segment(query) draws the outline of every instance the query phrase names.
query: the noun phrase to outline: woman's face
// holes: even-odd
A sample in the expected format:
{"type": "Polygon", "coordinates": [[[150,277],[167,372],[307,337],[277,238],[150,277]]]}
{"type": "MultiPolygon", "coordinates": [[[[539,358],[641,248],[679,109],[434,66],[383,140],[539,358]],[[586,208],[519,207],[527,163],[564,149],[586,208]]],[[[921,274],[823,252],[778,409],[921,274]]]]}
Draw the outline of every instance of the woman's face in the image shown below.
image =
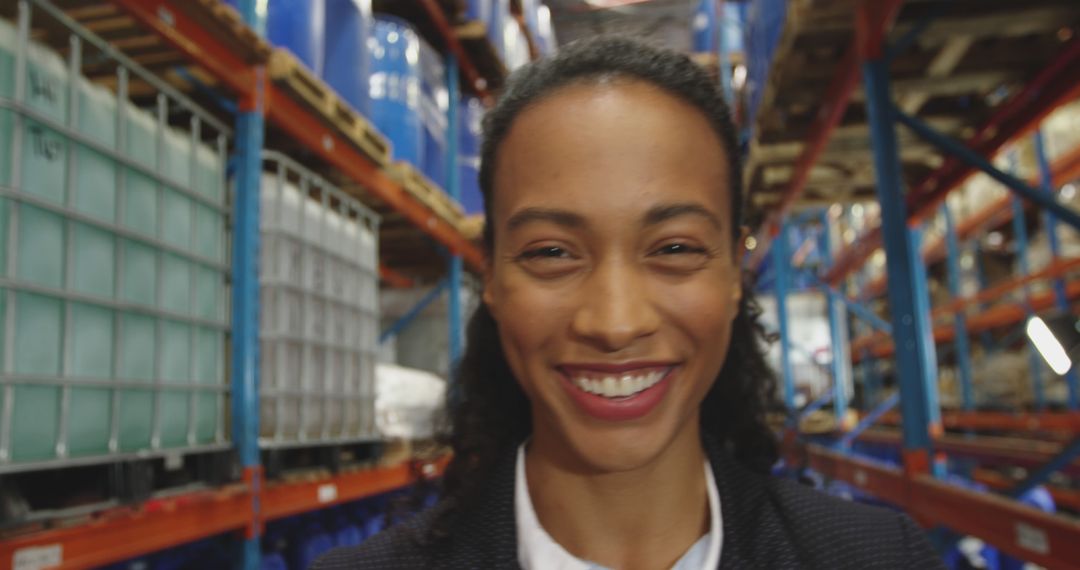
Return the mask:
{"type": "Polygon", "coordinates": [[[497,322],[502,345],[512,371],[529,398],[533,414],[533,442],[568,465],[600,472],[629,470],[650,464],[678,437],[697,437],[699,406],[723,365],[741,292],[739,267],[734,255],[727,151],[703,114],[694,107],[646,83],[627,79],[565,86],[519,114],[503,143],[495,167],[493,216],[495,239],[483,296],[497,322]]]}

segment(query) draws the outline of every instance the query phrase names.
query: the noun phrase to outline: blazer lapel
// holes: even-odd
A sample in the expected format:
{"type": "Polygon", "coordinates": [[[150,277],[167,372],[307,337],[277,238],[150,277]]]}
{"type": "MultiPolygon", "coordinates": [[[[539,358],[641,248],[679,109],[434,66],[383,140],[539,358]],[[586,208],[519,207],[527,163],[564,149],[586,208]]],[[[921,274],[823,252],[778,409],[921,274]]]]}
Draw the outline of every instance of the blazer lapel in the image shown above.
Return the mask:
{"type": "Polygon", "coordinates": [[[738,570],[763,567],[757,548],[764,538],[761,533],[763,510],[768,508],[768,501],[763,486],[752,481],[755,476],[735,460],[708,434],[703,434],[703,444],[714,473],[720,499],[723,531],[721,558],[719,568],[723,570],[738,570]]]}
{"type": "Polygon", "coordinates": [[[489,477],[487,486],[469,509],[460,513],[454,523],[453,540],[441,566],[456,569],[520,569],[517,559],[516,524],[514,502],[516,446],[502,452],[489,477]]]}

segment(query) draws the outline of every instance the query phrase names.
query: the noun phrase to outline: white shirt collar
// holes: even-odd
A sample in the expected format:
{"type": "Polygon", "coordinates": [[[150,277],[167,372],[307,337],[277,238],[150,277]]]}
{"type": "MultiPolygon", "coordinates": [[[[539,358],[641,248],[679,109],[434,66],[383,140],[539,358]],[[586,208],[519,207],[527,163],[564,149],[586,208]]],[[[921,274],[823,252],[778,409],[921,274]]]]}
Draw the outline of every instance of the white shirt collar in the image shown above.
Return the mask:
{"type": "MultiPolygon", "coordinates": [[[[515,509],[518,561],[524,570],[600,570],[601,566],[579,559],[571,554],[555,541],[539,523],[529,494],[525,470],[525,443],[518,447],[515,482],[515,509]]],[[[719,497],[713,471],[707,459],[704,464],[710,513],[710,530],[684,554],[671,570],[711,570],[719,566],[722,543],[722,517],[719,497]]]]}

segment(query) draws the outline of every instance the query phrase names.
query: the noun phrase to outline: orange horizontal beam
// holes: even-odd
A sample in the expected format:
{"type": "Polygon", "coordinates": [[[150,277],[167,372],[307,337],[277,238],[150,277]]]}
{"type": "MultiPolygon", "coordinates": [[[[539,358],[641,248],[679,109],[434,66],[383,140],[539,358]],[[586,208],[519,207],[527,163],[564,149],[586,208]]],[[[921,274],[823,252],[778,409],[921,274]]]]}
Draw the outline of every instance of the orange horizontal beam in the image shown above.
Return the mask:
{"type": "Polygon", "coordinates": [[[221,41],[191,18],[185,11],[170,0],[113,0],[136,20],[156,33],[182,52],[185,57],[205,68],[242,99],[254,93],[256,85],[256,68],[246,62],[231,50],[227,49],[221,41]]]}
{"type": "MultiPolygon", "coordinates": [[[[136,508],[118,508],[97,515],[88,523],[70,527],[29,533],[0,541],[0,570],[10,570],[17,559],[55,549],[61,557],[61,568],[92,568],[162,550],[232,531],[242,531],[253,521],[252,500],[249,485],[237,484],[220,489],[149,501],[136,508]]],[[[417,472],[428,478],[440,476],[448,463],[449,455],[433,461],[421,463],[416,467],[431,466],[427,469],[415,469],[408,462],[388,467],[371,468],[299,482],[273,482],[266,484],[260,496],[264,520],[277,519],[361,499],[405,487],[415,482],[417,472]]]]}
{"type": "Polygon", "coordinates": [[[906,487],[903,473],[901,469],[819,447],[813,445],[807,459],[810,467],[829,478],[846,481],[863,490],[885,500],[900,504],[906,503],[906,487]]]}
{"type": "MultiPolygon", "coordinates": [[[[972,480],[981,483],[994,490],[1002,491],[1014,488],[1019,481],[1005,476],[995,471],[984,469],[977,469],[973,472],[972,480]]],[[[1080,511],[1080,491],[1053,486],[1045,486],[1047,490],[1053,499],[1056,507],[1065,507],[1074,511],[1080,511]]]]}
{"type": "MultiPolygon", "coordinates": [[[[1059,442],[995,436],[976,436],[945,434],[934,437],[934,450],[948,454],[971,458],[990,465],[1004,465],[1037,468],[1045,464],[1061,451],[1063,445],[1059,442]]],[[[867,430],[857,437],[858,442],[900,447],[902,440],[900,432],[894,429],[875,428],[867,430]]],[[[1062,470],[1073,475],[1080,474],[1080,461],[1075,461],[1062,470]]]]}
{"type": "Polygon", "coordinates": [[[806,447],[809,463],[829,469],[828,475],[844,481],[903,508],[919,519],[948,527],[961,533],[977,537],[1006,553],[1051,568],[1080,568],[1080,524],[1064,517],[1048,514],[1010,499],[986,493],[963,489],[921,474],[904,474],[900,469],[876,465],[872,462],[844,455],[812,443],[806,447]]]}
{"type": "MultiPolygon", "coordinates": [[[[1050,431],[1076,434],[1080,433],[1080,413],[1017,413],[978,411],[948,411],[941,414],[942,425],[947,429],[1031,431],[1050,431]]],[[[900,413],[890,412],[881,416],[879,423],[887,425],[900,425],[900,413]]]]}
{"type": "Polygon", "coordinates": [[[938,481],[929,476],[919,474],[910,481],[912,502],[905,507],[924,517],[959,532],[980,538],[999,550],[1025,560],[1051,568],[1080,568],[1080,524],[1061,516],[1052,515],[1010,499],[987,493],[964,489],[938,481]]]}
{"type": "Polygon", "coordinates": [[[407,486],[413,482],[408,465],[403,464],[393,467],[370,469],[324,477],[308,481],[291,483],[267,484],[262,497],[262,507],[265,520],[274,520],[365,498],[407,486]]]}
{"type": "Polygon", "coordinates": [[[238,485],[219,490],[150,501],[137,508],[121,508],[106,512],[82,525],[43,531],[0,541],[0,570],[12,569],[16,559],[46,552],[57,552],[63,568],[91,568],[165,549],[231,531],[239,531],[247,526],[251,518],[251,496],[246,486],[238,485]]]}
{"type": "Polygon", "coordinates": [[[380,280],[391,287],[400,288],[411,288],[415,283],[413,279],[393,269],[380,264],[379,271],[380,280]]]}

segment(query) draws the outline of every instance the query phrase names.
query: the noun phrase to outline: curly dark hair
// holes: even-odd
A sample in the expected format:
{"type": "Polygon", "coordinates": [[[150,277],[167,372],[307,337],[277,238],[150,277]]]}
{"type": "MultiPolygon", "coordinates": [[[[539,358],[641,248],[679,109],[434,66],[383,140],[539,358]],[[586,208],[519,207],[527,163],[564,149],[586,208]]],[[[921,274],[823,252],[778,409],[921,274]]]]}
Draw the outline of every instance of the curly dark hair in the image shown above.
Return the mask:
{"type": "MultiPolygon", "coordinates": [[[[708,120],[725,147],[730,178],[733,241],[739,250],[743,209],[741,166],[734,125],[718,87],[703,70],[683,54],[647,45],[628,38],[603,36],[566,45],[553,57],[528,64],[511,75],[497,104],[485,115],[480,180],[487,219],[491,220],[494,170],[499,149],[514,121],[525,109],[566,86],[618,78],[647,82],[694,106],[708,120]]],[[[457,504],[467,504],[474,492],[484,487],[486,475],[499,455],[523,441],[532,431],[530,403],[513,376],[500,344],[497,323],[482,302],[468,324],[466,349],[455,376],[448,403],[449,432],[445,436],[454,453],[443,480],[443,496],[457,504]]],[[[738,461],[759,472],[766,472],[778,459],[777,442],[765,422],[765,413],[775,396],[776,378],[763,357],[764,331],[758,323],[760,312],[746,279],[723,369],[702,403],[701,428],[727,448],[738,461]]],[[[483,234],[484,246],[491,252],[495,241],[491,223],[486,225],[483,234]]]]}

